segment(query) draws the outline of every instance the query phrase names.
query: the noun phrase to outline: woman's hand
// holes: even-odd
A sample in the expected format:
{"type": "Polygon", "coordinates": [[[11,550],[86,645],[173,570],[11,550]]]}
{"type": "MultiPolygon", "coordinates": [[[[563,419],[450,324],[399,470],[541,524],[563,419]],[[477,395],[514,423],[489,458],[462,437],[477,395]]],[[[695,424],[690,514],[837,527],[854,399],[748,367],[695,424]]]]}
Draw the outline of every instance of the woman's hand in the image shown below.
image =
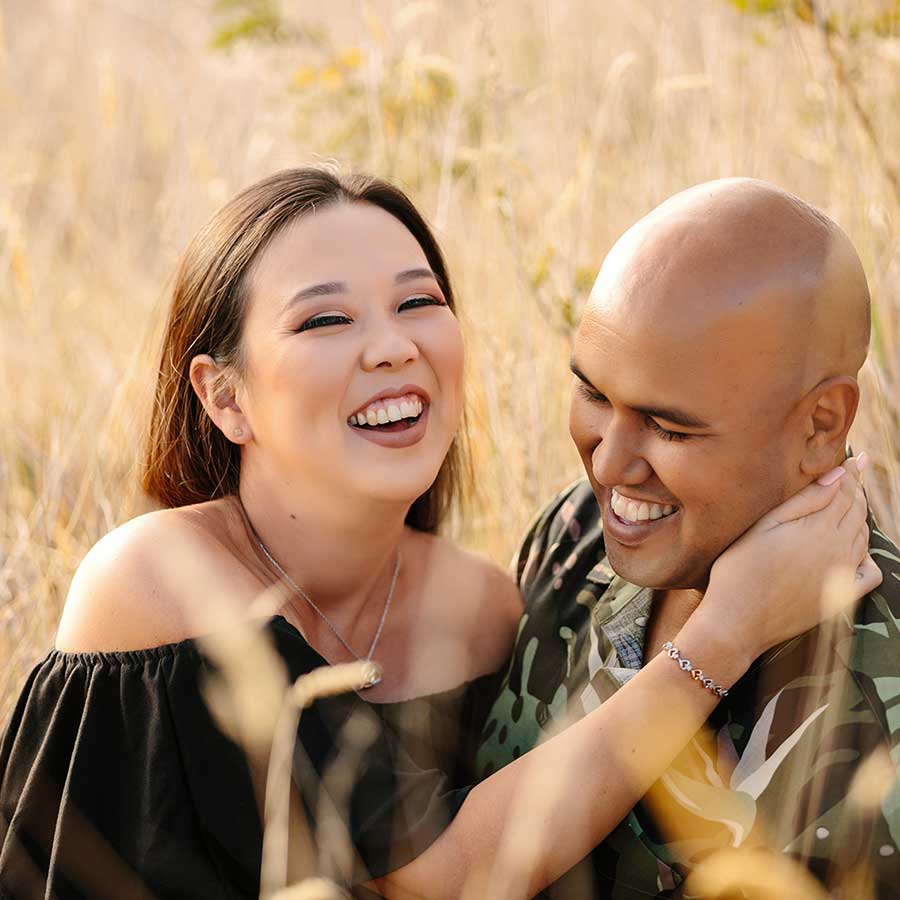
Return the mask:
{"type": "MultiPolygon", "coordinates": [[[[694,684],[660,652],[619,690],[583,718],[473,787],[456,818],[431,846],[409,864],[379,880],[378,889],[392,900],[422,897],[459,898],[465,885],[478,884],[471,896],[492,896],[488,886],[499,868],[518,896],[532,896],[556,879],[606,837],[665,770],[709,716],[719,698],[694,684]],[[554,791],[542,790],[541,797],[566,796],[566,803],[536,802],[529,792],[535,784],[545,786],[554,777],[554,791]],[[505,825],[516,822],[516,840],[503,842],[505,825]],[[648,723],[663,723],[648,741],[648,723]],[[523,841],[528,841],[529,853],[522,854],[523,841]]],[[[763,517],[714,563],[705,597],[673,640],[684,657],[696,661],[713,680],[729,688],[764,650],[816,625],[827,617],[819,602],[828,569],[843,565],[862,574],[854,583],[854,600],[880,584],[880,575],[867,555],[866,502],[858,482],[857,460],[847,460],[840,478],[825,484],[813,484],[763,517]]]]}
{"type": "Polygon", "coordinates": [[[847,605],[857,602],[881,583],[881,573],[868,553],[867,505],[859,478],[866,458],[862,455],[847,460],[841,469],[829,473],[765,515],[718,558],[711,570],[709,586],[700,606],[692,618],[705,615],[719,632],[726,630],[740,637],[741,649],[752,660],[773,646],[814,627],[837,612],[824,607],[822,600],[826,577],[838,567],[855,573],[847,605]]]}

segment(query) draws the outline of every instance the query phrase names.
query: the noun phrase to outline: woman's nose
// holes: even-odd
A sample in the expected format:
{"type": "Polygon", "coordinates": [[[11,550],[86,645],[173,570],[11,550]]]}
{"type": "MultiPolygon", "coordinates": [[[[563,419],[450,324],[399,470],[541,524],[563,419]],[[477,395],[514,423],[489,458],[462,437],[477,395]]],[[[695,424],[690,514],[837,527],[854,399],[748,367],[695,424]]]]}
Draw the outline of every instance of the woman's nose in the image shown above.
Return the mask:
{"type": "Polygon", "coordinates": [[[591,457],[592,472],[596,481],[600,484],[611,487],[617,485],[640,484],[648,480],[653,470],[642,454],[638,436],[630,429],[614,420],[609,424],[594,450],[591,457]]]}
{"type": "Polygon", "coordinates": [[[387,321],[372,325],[362,355],[362,367],[367,370],[382,368],[399,368],[416,360],[419,355],[419,348],[399,324],[393,321],[387,321]]]}

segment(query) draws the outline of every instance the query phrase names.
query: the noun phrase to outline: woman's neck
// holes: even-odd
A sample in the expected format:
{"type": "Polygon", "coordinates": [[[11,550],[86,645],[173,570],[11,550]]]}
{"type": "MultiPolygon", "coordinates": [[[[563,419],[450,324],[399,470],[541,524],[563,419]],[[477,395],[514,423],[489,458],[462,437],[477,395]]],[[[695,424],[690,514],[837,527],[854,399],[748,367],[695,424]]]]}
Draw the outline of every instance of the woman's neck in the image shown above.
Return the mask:
{"type": "MultiPolygon", "coordinates": [[[[248,537],[252,541],[258,538],[264,548],[318,606],[346,621],[353,621],[372,598],[383,600],[405,531],[404,521],[409,508],[406,504],[380,503],[358,498],[323,496],[324,492],[307,486],[301,491],[266,484],[260,480],[242,477],[238,500],[242,506],[250,527],[248,537]]],[[[277,577],[277,568],[270,566],[277,577]]]]}

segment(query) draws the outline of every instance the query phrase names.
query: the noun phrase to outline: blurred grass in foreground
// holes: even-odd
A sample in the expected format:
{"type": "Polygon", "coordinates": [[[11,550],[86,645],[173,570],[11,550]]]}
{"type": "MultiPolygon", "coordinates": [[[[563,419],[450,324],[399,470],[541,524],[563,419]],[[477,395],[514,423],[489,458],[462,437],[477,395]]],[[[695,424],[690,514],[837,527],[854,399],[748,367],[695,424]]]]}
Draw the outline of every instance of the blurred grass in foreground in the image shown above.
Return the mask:
{"type": "MultiPolygon", "coordinates": [[[[248,181],[282,166],[329,159],[396,179],[420,203],[442,236],[457,282],[468,338],[477,495],[455,530],[464,541],[504,561],[533,510],[579,469],[566,434],[568,336],[603,255],[622,229],[664,197],[696,181],[739,172],[769,178],[825,208],[847,229],[862,253],[875,298],[875,339],[855,441],[875,457],[870,489],[875,510],[890,532],[900,521],[900,479],[896,465],[900,259],[896,235],[900,211],[869,138],[857,123],[816,30],[789,16],[743,17],[722,3],[583,3],[552,5],[472,2],[466,16],[430,3],[395,3],[330,5],[328,16],[280,17],[280,29],[218,51],[210,46],[229,21],[205,4],[115,4],[7,3],[0,33],[0,94],[7,134],[0,151],[0,360],[7,385],[0,476],[4,514],[0,539],[0,658],[7,659],[0,694],[1,714],[30,664],[49,646],[71,573],[87,547],[108,529],[144,508],[134,480],[167,276],[184,241],[215,207],[248,181]]],[[[900,39],[872,32],[839,46],[883,149],[899,146],[900,39]]]]}

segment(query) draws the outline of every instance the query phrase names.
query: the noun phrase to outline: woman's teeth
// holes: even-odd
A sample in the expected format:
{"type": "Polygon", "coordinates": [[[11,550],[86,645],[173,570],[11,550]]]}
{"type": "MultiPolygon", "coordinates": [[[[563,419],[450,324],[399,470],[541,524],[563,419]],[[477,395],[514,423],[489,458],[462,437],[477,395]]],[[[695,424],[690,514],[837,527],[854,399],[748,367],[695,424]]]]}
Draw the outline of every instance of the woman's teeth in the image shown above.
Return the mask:
{"type": "Polygon", "coordinates": [[[367,426],[383,425],[393,422],[397,422],[403,419],[414,419],[421,415],[424,409],[424,402],[417,395],[408,395],[406,396],[372,403],[363,410],[349,417],[350,425],[367,426]]]}
{"type": "Polygon", "coordinates": [[[660,519],[671,514],[677,510],[676,506],[669,504],[663,505],[632,500],[621,496],[614,488],[611,493],[611,506],[616,515],[624,521],[633,524],[660,519]]]}

